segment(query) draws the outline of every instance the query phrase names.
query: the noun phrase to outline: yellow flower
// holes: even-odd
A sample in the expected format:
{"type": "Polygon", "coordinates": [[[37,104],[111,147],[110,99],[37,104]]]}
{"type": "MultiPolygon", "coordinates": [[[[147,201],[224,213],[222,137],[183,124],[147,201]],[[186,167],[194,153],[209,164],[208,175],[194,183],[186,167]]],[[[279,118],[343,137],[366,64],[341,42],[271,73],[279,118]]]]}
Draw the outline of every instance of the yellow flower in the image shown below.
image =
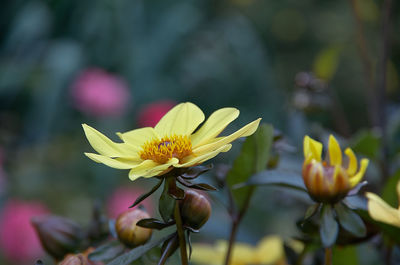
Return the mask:
{"type": "Polygon", "coordinates": [[[346,148],[344,152],[348,158],[348,166],[345,168],[342,163],[342,151],[337,141],[334,136],[330,135],[329,140],[328,152],[329,156],[329,162],[325,161],[321,161],[321,156],[323,147],[321,143],[312,139],[308,136],[305,136],[304,141],[304,155],[305,159],[302,172],[304,182],[311,197],[318,202],[325,202],[334,203],[345,197],[349,191],[359,183],[364,175],[368,165],[369,161],[368,159],[361,159],[360,168],[357,173],[357,159],[354,153],[350,148],[346,148]]]}
{"type": "MultiPolygon", "coordinates": [[[[400,208],[394,208],[389,205],[378,196],[374,193],[366,192],[366,196],[368,199],[368,211],[370,216],[375,220],[381,222],[398,227],[400,227],[400,208]]],[[[399,181],[396,188],[398,196],[399,202],[400,204],[400,181],[399,181]]]]}
{"type": "MultiPolygon", "coordinates": [[[[247,265],[286,264],[283,243],[280,237],[276,236],[268,236],[261,240],[256,247],[243,243],[235,243],[232,254],[230,265],[247,265]]],[[[199,264],[216,265],[220,265],[224,264],[225,257],[227,250],[228,242],[221,240],[216,242],[213,246],[205,244],[193,244],[193,251],[191,261],[199,264]]]]}
{"type": "Polygon", "coordinates": [[[84,153],[94,161],[118,169],[130,169],[129,178],[134,180],[140,177],[150,177],[164,174],[174,168],[191,167],[199,164],[214,157],[221,152],[227,152],[231,147],[231,142],[240,137],[249,136],[255,132],[261,119],[255,120],[228,136],[218,137],[225,127],[239,116],[239,110],[232,108],[223,108],[215,111],[199,129],[195,131],[205,118],[203,112],[194,104],[188,102],[177,105],[166,114],[162,118],[154,128],[146,127],[122,133],[116,133],[124,143],[117,143],[112,141],[104,135],[88,125],[83,124],[83,128],[90,144],[97,153],[84,153]]]}

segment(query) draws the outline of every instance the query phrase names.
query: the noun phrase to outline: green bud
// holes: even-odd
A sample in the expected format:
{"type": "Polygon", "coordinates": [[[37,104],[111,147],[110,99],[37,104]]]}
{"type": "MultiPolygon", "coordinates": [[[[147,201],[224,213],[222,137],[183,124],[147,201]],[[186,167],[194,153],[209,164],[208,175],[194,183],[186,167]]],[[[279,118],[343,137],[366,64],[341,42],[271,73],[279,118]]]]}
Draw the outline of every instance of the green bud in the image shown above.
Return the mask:
{"type": "Polygon", "coordinates": [[[138,209],[132,209],[120,214],[116,220],[116,225],[115,223],[116,230],[119,240],[127,246],[127,247],[132,248],[145,244],[150,238],[152,233],[152,229],[145,228],[137,226],[136,227],[136,223],[142,219],[150,218],[149,214],[143,210],[136,208],[138,209]]]}
{"type": "Polygon", "coordinates": [[[203,195],[193,190],[189,189],[185,191],[185,196],[180,205],[181,209],[181,213],[184,224],[185,225],[197,230],[205,224],[209,218],[211,214],[211,207],[210,203],[207,198],[203,195]]]}

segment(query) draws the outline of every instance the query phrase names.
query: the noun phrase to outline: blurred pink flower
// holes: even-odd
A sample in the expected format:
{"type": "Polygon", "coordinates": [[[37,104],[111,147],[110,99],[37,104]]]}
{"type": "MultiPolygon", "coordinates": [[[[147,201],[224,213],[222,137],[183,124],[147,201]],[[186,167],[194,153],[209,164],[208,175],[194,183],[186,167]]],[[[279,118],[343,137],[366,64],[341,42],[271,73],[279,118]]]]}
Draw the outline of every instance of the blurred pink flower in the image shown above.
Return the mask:
{"type": "Polygon", "coordinates": [[[76,108],[86,114],[100,117],[121,115],[124,111],[130,98],[129,88],[123,79],[115,75],[109,73],[99,68],[89,68],[80,73],[72,85],[72,91],[71,91],[74,102],[73,102],[76,108]]]}
{"type": "Polygon", "coordinates": [[[41,257],[44,253],[39,240],[33,227],[30,222],[30,219],[34,216],[48,213],[47,207],[39,202],[26,202],[15,199],[12,199],[5,203],[4,207],[0,215],[0,247],[1,251],[6,258],[11,261],[20,264],[33,264],[35,260],[41,257]]]}
{"type": "Polygon", "coordinates": [[[138,117],[138,123],[139,127],[154,127],[158,122],[169,110],[173,108],[176,104],[174,101],[168,100],[160,100],[162,101],[157,101],[144,106],[140,111],[138,117]]]}
{"type": "MultiPolygon", "coordinates": [[[[140,195],[146,193],[146,190],[135,187],[136,188],[120,187],[114,191],[108,199],[106,206],[107,213],[110,218],[116,218],[120,214],[128,210],[129,208],[140,195]]],[[[141,204],[145,207],[146,211],[151,215],[154,210],[154,204],[150,196],[144,200],[141,204]]]]}

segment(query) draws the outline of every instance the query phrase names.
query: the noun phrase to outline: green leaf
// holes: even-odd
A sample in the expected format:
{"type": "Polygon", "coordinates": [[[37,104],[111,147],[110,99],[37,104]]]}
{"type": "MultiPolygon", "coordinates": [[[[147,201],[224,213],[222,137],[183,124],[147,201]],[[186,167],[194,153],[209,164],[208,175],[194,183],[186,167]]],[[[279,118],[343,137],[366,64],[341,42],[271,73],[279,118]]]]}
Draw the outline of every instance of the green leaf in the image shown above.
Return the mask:
{"type": "Polygon", "coordinates": [[[171,218],[173,214],[175,205],[175,201],[174,198],[171,197],[168,192],[168,181],[170,180],[168,180],[164,182],[164,188],[159,200],[159,211],[161,216],[165,222],[168,222],[171,218]]]}
{"type": "Polygon", "coordinates": [[[145,218],[147,219],[142,219],[136,223],[136,225],[141,227],[148,228],[152,229],[161,230],[174,224],[176,223],[171,221],[172,222],[165,223],[154,218],[145,218]]]}
{"type": "MultiPolygon", "coordinates": [[[[265,169],[269,158],[273,140],[274,131],[272,125],[262,124],[254,134],[248,137],[243,144],[241,152],[234,162],[232,168],[228,173],[226,179],[229,187],[232,188],[235,184],[246,182],[249,177],[265,169]]],[[[251,194],[254,188],[254,187],[247,186],[239,189],[234,189],[232,192],[234,199],[239,209],[242,209],[246,200],[251,194]]]]}
{"type": "Polygon", "coordinates": [[[352,147],[353,151],[357,153],[362,154],[370,158],[375,159],[378,157],[380,148],[381,146],[381,138],[377,133],[373,131],[363,130],[358,133],[353,137],[352,142],[352,147]]]}
{"type": "Polygon", "coordinates": [[[313,71],[317,77],[329,81],[332,79],[337,70],[337,68],[339,64],[339,58],[341,50],[341,48],[337,46],[333,46],[325,48],[318,53],[314,61],[313,70],[313,71]]]}
{"type": "Polygon", "coordinates": [[[168,236],[154,240],[153,240],[146,244],[138,247],[116,258],[107,264],[108,265],[126,265],[138,259],[150,250],[155,247],[159,245],[163,242],[169,239],[172,235],[168,235],[168,236]]]}
{"type": "Polygon", "coordinates": [[[361,218],[358,214],[351,210],[341,203],[337,203],[335,206],[335,210],[337,214],[339,221],[340,225],[346,230],[354,235],[358,237],[364,237],[366,234],[366,228],[364,223],[361,218]]]}
{"type": "Polygon", "coordinates": [[[339,227],[337,221],[336,221],[334,216],[334,212],[331,206],[329,205],[324,205],[321,213],[321,217],[320,232],[321,241],[324,247],[329,247],[333,245],[336,241],[336,239],[338,235],[339,227]]]}
{"type": "Polygon", "coordinates": [[[105,244],[97,248],[92,252],[89,254],[88,258],[93,261],[101,261],[113,259],[124,251],[124,246],[117,240],[113,240],[115,241],[108,242],[105,244]]]}
{"type": "Polygon", "coordinates": [[[355,210],[362,210],[367,211],[367,200],[364,196],[358,195],[354,196],[348,196],[341,201],[349,208],[355,210]]]}
{"type": "Polygon", "coordinates": [[[396,189],[397,184],[400,179],[400,170],[397,170],[393,176],[392,176],[387,180],[385,185],[383,189],[382,196],[383,200],[384,200],[390,205],[395,208],[397,208],[399,204],[398,197],[396,189]]]}
{"type": "Polygon", "coordinates": [[[241,183],[235,186],[237,188],[248,185],[274,185],[279,186],[286,187],[302,191],[307,192],[305,185],[300,172],[296,172],[279,169],[274,170],[268,170],[262,171],[257,174],[253,175],[246,183],[241,183]]]}
{"type": "Polygon", "coordinates": [[[356,248],[353,246],[348,246],[344,247],[340,246],[341,247],[334,247],[332,251],[332,264],[335,265],[347,265],[351,264],[354,265],[359,264],[357,252],[356,248]]]}

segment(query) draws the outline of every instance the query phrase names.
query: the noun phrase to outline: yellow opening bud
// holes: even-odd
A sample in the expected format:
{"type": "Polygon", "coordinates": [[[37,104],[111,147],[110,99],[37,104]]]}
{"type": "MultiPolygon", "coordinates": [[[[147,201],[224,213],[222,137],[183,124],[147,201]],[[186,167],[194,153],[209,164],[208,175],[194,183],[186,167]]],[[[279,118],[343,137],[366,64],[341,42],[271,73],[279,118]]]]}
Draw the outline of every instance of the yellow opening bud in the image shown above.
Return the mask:
{"type": "Polygon", "coordinates": [[[361,180],[364,175],[368,165],[369,161],[368,159],[361,159],[360,168],[357,173],[357,159],[353,151],[349,148],[346,149],[344,153],[348,156],[348,166],[344,167],[342,163],[342,152],[338,142],[331,134],[329,140],[328,152],[329,154],[329,161],[321,161],[322,149],[323,145],[319,142],[314,140],[307,136],[304,139],[304,156],[305,158],[302,171],[303,180],[311,197],[317,202],[334,203],[344,198],[350,190],[356,186],[361,180]]]}

